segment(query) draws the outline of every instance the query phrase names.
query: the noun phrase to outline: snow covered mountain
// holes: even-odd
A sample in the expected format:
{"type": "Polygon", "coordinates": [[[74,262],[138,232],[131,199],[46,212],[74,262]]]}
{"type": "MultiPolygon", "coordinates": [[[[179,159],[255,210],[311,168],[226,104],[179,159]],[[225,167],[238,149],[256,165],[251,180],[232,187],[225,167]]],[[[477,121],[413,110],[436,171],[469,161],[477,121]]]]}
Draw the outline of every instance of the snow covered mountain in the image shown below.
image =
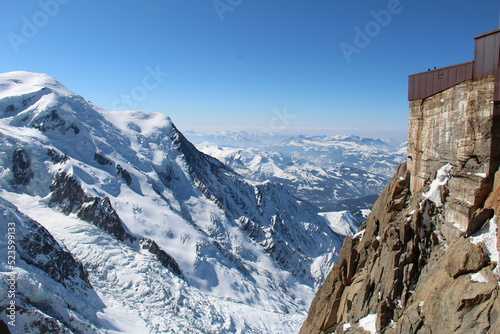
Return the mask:
{"type": "Polygon", "coordinates": [[[281,184],[294,195],[315,205],[322,211],[369,209],[376,198],[388,182],[398,163],[406,158],[406,148],[405,143],[398,145],[380,140],[356,137],[351,135],[307,137],[301,136],[283,139],[276,145],[260,146],[257,139],[244,133],[233,134],[215,134],[211,136],[192,136],[197,139],[212,140],[198,143],[197,147],[203,152],[216,158],[249,180],[260,182],[267,180],[281,184]],[[255,147],[232,147],[226,145],[258,145],[255,147]],[[227,144],[218,145],[225,140],[227,144]]]}
{"type": "MultiPolygon", "coordinates": [[[[188,333],[285,333],[297,331],[305,316],[316,287],[321,284],[336,259],[344,237],[350,233],[348,228],[332,229],[328,219],[317,214],[313,206],[292,196],[283,186],[272,182],[250,183],[231,168],[197,150],[177,129],[167,116],[140,112],[112,112],[101,109],[75,94],[47,75],[22,72],[0,74],[0,224],[3,230],[14,221],[17,258],[13,268],[7,262],[7,236],[1,240],[0,272],[2,284],[15,273],[17,280],[17,325],[14,332],[39,332],[39,325],[53,332],[188,333]]],[[[10,301],[3,287],[0,296],[0,319],[8,323],[5,311],[10,301]]],[[[349,226],[349,220],[337,224],[349,226]]]]}
{"type": "MultiPolygon", "coordinates": [[[[357,199],[372,195],[376,196],[381,191],[388,181],[385,176],[370,173],[362,169],[337,164],[323,167],[318,166],[306,159],[299,157],[291,157],[283,153],[251,148],[244,149],[214,146],[206,143],[198,146],[201,151],[216,158],[249,180],[260,182],[267,180],[281,184],[294,195],[315,205],[320,211],[331,211],[336,208],[338,203],[346,199],[357,199]]],[[[342,209],[355,209],[354,205],[342,209]]]]}
{"type": "Polygon", "coordinates": [[[303,136],[293,137],[283,141],[279,144],[273,146],[273,149],[292,156],[299,156],[310,161],[319,166],[324,167],[333,165],[340,165],[353,167],[391,178],[397,165],[406,160],[406,142],[400,143],[390,140],[385,140],[368,138],[364,138],[348,134],[333,136],[303,136]]]}
{"type": "Polygon", "coordinates": [[[218,147],[221,149],[234,148],[243,149],[252,149],[269,154],[279,154],[296,160],[295,162],[307,161],[319,167],[346,166],[362,169],[371,173],[391,178],[397,165],[405,160],[407,149],[407,142],[400,142],[392,140],[365,138],[349,134],[344,134],[332,136],[323,135],[319,136],[306,136],[302,135],[294,136],[274,135],[270,137],[264,137],[257,134],[243,132],[217,132],[206,134],[187,130],[186,135],[198,148],[218,147]]]}

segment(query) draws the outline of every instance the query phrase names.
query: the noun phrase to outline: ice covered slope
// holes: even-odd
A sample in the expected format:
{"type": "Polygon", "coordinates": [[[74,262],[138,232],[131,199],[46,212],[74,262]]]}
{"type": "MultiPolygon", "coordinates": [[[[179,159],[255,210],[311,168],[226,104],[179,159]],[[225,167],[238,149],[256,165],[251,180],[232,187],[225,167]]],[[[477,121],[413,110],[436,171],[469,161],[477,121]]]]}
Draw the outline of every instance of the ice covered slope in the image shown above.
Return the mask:
{"type": "MultiPolygon", "coordinates": [[[[281,186],[270,182],[249,184],[230,168],[200,152],[178,131],[169,118],[161,114],[150,114],[136,111],[112,112],[101,109],[75,94],[47,75],[22,72],[0,74],[0,195],[19,208],[20,212],[34,219],[59,241],[84,268],[102,311],[86,316],[84,322],[101,330],[128,331],[109,320],[120,316],[154,332],[164,332],[179,323],[179,331],[228,333],[239,332],[285,332],[298,327],[305,314],[315,289],[336,259],[343,237],[333,232],[325,218],[318,216],[311,207],[291,195],[281,186]]],[[[28,268],[25,276],[37,281],[37,273],[28,268]]],[[[46,313],[64,325],[66,318],[46,313]]],[[[23,298],[29,299],[31,291],[27,290],[23,298]]]]}
{"type": "MultiPolygon", "coordinates": [[[[10,198],[22,204],[19,210],[28,211],[38,220],[45,222],[53,237],[35,221],[19,212],[12,204],[0,198],[0,227],[5,231],[8,222],[16,222],[18,250],[22,258],[17,258],[15,271],[17,279],[16,300],[17,312],[15,326],[10,328],[13,333],[173,333],[286,333],[288,328],[296,328],[303,319],[303,314],[289,314],[258,309],[240,302],[206,293],[192,286],[167,269],[148,252],[125,245],[97,227],[79,219],[48,208],[38,198],[20,194],[9,194],[10,198]],[[36,249],[37,245],[42,245],[44,252],[34,253],[32,257],[26,257],[24,249],[36,249]],[[66,265],[62,268],[52,260],[66,256],[66,265]],[[71,274],[71,269],[78,273],[82,264],[85,269],[83,278],[71,274]],[[35,234],[43,236],[42,242],[29,242],[35,234]],[[70,260],[69,251],[79,260],[70,260]],[[52,276],[61,277],[59,281],[52,276]]],[[[11,269],[4,260],[5,246],[3,238],[1,242],[1,276],[2,291],[9,291],[5,280],[12,276],[11,269]]],[[[0,294],[1,320],[10,321],[4,311],[10,300],[6,294],[0,294]]]]}
{"type": "Polygon", "coordinates": [[[337,212],[324,212],[319,214],[324,217],[328,220],[330,228],[337,233],[341,235],[352,236],[356,234],[361,224],[349,211],[341,211],[337,212]]]}
{"type": "Polygon", "coordinates": [[[81,263],[75,259],[69,251],[60,245],[48,231],[35,221],[23,214],[13,205],[0,196],[0,229],[2,237],[0,241],[0,284],[1,288],[0,301],[0,318],[6,323],[10,323],[10,330],[15,333],[20,332],[26,333],[59,332],[63,329],[69,329],[75,332],[93,332],[97,328],[92,324],[98,322],[97,313],[102,311],[104,306],[89,282],[88,274],[81,263]],[[16,252],[10,252],[14,246],[16,252]]]}

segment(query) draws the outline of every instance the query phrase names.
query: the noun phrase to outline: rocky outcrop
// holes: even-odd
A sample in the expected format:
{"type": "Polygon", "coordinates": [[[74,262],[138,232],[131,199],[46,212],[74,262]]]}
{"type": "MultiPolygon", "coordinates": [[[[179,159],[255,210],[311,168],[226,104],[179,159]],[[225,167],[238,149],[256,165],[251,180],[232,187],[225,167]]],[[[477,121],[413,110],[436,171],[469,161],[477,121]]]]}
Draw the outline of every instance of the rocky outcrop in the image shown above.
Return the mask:
{"type": "Polygon", "coordinates": [[[500,326],[499,268],[498,263],[498,232],[497,219],[500,208],[500,175],[499,168],[500,104],[492,103],[493,77],[484,77],[460,84],[424,100],[410,101],[410,127],[407,164],[400,165],[396,174],[378,198],[370,215],[355,236],[345,239],[337,262],[312,302],[307,319],[301,330],[303,334],[326,333],[364,333],[368,319],[379,333],[497,333],[500,326]]]}
{"type": "Polygon", "coordinates": [[[47,154],[50,158],[53,163],[56,164],[65,163],[70,158],[65,154],[59,154],[56,150],[52,149],[48,149],[47,154]]]}
{"type": "MultiPolygon", "coordinates": [[[[500,217],[500,167],[499,169],[495,174],[494,184],[493,189],[491,193],[488,197],[485,203],[484,207],[487,208],[493,209],[496,217],[500,217]]],[[[497,249],[500,253],[500,233],[498,233],[497,236],[497,249]]],[[[498,225],[498,220],[497,223],[498,225]]]]}
{"type": "Polygon", "coordinates": [[[27,153],[24,149],[15,149],[12,159],[12,166],[13,178],[11,182],[14,185],[20,185],[24,186],[30,183],[34,175],[34,174],[31,168],[31,163],[27,153]]]}
{"type": "Polygon", "coordinates": [[[78,212],[77,216],[82,220],[93,223],[96,226],[116,237],[118,240],[123,241],[128,240],[132,242],[136,239],[132,235],[125,230],[125,226],[112,206],[108,197],[103,198],[95,197],[86,197],[85,201],[78,212]]]}
{"type": "Polygon", "coordinates": [[[126,185],[131,185],[132,183],[132,178],[129,172],[120,165],[116,165],[117,174],[122,177],[122,179],[128,184],[126,185]]]}
{"type": "MultiPolygon", "coordinates": [[[[119,164],[117,164],[116,167],[116,173],[130,186],[132,183],[132,178],[129,172],[125,169],[119,164]]],[[[96,152],[94,155],[94,160],[100,164],[102,166],[111,165],[115,164],[111,160],[100,154],[96,152]]]]}
{"type": "Polygon", "coordinates": [[[113,235],[118,239],[122,241],[128,240],[133,242],[136,238],[126,231],[125,226],[112,206],[108,197],[103,198],[88,196],[74,177],[64,172],[58,172],[54,177],[50,187],[51,193],[50,202],[51,205],[58,205],[63,213],[68,214],[75,212],[80,219],[90,222],[102,229],[113,235]]]}
{"type": "Polygon", "coordinates": [[[19,241],[16,250],[20,257],[27,263],[32,265],[46,272],[53,280],[62,284],[67,288],[72,288],[76,277],[83,283],[84,288],[91,288],[88,278],[88,274],[84,269],[82,264],[74,259],[70,252],[62,248],[47,230],[38,223],[32,220],[26,219],[25,221],[18,223],[17,231],[19,235],[17,235],[19,241]]]}
{"type": "MultiPolygon", "coordinates": [[[[301,333],[330,333],[335,331],[341,323],[349,323],[351,318],[358,320],[369,313],[375,313],[381,301],[388,300],[395,300],[403,293],[403,278],[408,285],[412,284],[411,276],[414,272],[420,256],[419,248],[415,242],[403,246],[409,241],[415,238],[420,238],[418,234],[411,234],[409,229],[402,228],[394,220],[401,211],[401,202],[405,203],[408,192],[409,182],[409,175],[404,164],[399,167],[397,172],[390,184],[386,187],[375,204],[372,213],[356,235],[345,239],[337,262],[323,284],[318,291],[312,303],[307,320],[302,328],[301,333]],[[404,278],[404,270],[396,270],[400,260],[408,262],[408,267],[404,278]]],[[[406,285],[406,291],[411,287],[406,285]]],[[[386,309],[388,303],[384,303],[386,309]]]]}
{"type": "Polygon", "coordinates": [[[81,131],[75,123],[71,123],[68,125],[66,120],[60,116],[59,112],[55,109],[43,115],[37,116],[31,123],[32,127],[41,131],[46,132],[50,130],[54,130],[58,129],[62,135],[64,134],[71,129],[76,136],[81,131]]]}
{"type": "Polygon", "coordinates": [[[94,155],[94,160],[99,163],[99,164],[103,166],[108,165],[113,165],[113,162],[104,156],[96,152],[94,155]]]}
{"type": "Polygon", "coordinates": [[[183,278],[183,275],[178,264],[175,259],[163,250],[157,245],[155,241],[145,238],[140,241],[140,245],[142,249],[144,249],[148,251],[156,257],[158,261],[160,261],[164,267],[168,269],[178,276],[183,278]]]}
{"type": "Polygon", "coordinates": [[[444,239],[439,229],[444,220],[444,211],[420,193],[409,196],[410,174],[403,163],[376,203],[372,213],[356,235],[345,240],[337,262],[313,301],[306,321],[300,333],[364,333],[358,322],[369,315],[376,315],[378,333],[485,333],[500,325],[500,300],[498,296],[498,277],[493,273],[497,264],[491,261],[482,244],[475,244],[463,236],[452,241],[444,239]]]}

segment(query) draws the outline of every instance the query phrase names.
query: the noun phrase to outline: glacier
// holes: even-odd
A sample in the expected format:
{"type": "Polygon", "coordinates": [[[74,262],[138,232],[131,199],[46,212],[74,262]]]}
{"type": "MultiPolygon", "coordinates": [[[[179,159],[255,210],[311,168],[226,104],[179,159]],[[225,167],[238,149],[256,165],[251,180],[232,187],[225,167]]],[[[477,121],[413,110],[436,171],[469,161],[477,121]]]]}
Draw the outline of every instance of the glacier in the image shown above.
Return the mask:
{"type": "MultiPolygon", "coordinates": [[[[85,100],[48,75],[24,72],[0,73],[0,227],[5,230],[10,221],[16,222],[16,240],[19,257],[14,268],[18,280],[17,325],[12,331],[37,333],[43,326],[53,332],[68,333],[283,333],[298,332],[315,292],[336,260],[345,235],[332,230],[328,219],[317,214],[315,207],[291,194],[279,183],[249,181],[230,167],[196,149],[165,115],[134,111],[107,111],[85,100]],[[37,245],[20,242],[33,233],[44,238],[44,252],[27,252],[37,245]],[[63,257],[73,270],[62,270],[54,263],[53,254],[63,257]]],[[[6,241],[4,237],[0,242],[0,265],[1,285],[12,273],[7,264],[6,241]]],[[[0,295],[0,319],[9,322],[4,312],[10,300],[2,288],[0,295]]]]}

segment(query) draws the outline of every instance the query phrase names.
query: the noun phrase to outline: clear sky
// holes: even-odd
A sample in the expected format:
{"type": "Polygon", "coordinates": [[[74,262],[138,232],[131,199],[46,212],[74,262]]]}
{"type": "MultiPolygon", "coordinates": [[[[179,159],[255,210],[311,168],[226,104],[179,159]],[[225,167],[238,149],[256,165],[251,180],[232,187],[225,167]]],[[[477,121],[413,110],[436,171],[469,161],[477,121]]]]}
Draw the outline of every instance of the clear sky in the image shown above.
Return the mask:
{"type": "Polygon", "coordinates": [[[48,73],[75,92],[105,109],[135,109],[168,114],[181,130],[270,128],[277,132],[329,133],[337,129],[352,133],[384,130],[406,133],[408,112],[407,89],[407,75],[436,68],[473,60],[474,36],[498,28],[500,4],[497,0],[383,0],[160,0],[156,1],[104,0],[49,0],[33,1],[1,0],[0,5],[0,72],[19,70],[48,73]]]}

